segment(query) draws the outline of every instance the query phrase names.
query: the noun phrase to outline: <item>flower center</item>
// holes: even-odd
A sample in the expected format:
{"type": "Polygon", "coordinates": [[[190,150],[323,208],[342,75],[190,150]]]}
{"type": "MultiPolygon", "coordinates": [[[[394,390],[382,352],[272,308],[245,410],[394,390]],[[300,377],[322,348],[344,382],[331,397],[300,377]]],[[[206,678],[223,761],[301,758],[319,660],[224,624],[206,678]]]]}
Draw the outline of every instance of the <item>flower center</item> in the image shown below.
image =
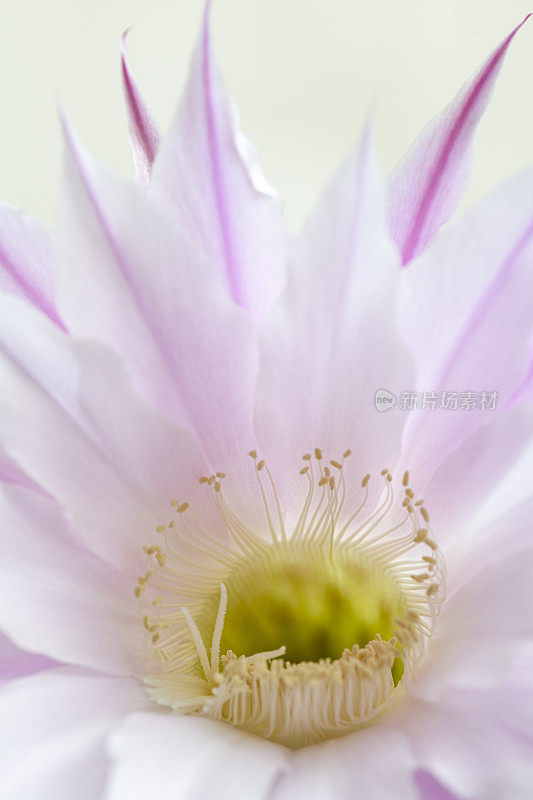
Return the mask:
{"type": "Polygon", "coordinates": [[[408,472],[402,478],[403,503],[394,503],[393,476],[385,469],[381,474],[384,485],[373,508],[369,510],[370,475],[365,476],[356,490],[345,479],[345,460],[351,453],[325,467],[320,449],[305,457],[301,474],[308,481],[307,493],[297,516],[283,513],[271,473],[255,451],[251,452],[265,515],[265,536],[249,529],[231,508],[222,489],[224,473],[199,478],[214,499],[232,540],[224,545],[204,530],[187,502],[172,501],[178,518],[158,528],[164,543],[146,546],[147,568],[135,589],[148,638],[149,660],[145,681],[154,700],[177,711],[209,716],[295,748],[342,734],[369,723],[386,708],[400,685],[407,681],[422,653],[443,596],[443,564],[441,554],[430,533],[428,512],[410,488],[408,472]]]}
{"type": "MultiPolygon", "coordinates": [[[[282,644],[286,647],[285,658],[294,663],[339,658],[345,649],[356,644],[363,649],[378,633],[387,640],[393,637],[396,626],[395,619],[405,614],[408,606],[397,581],[377,563],[373,563],[337,545],[332,550],[316,545],[297,542],[272,545],[267,552],[247,559],[230,573],[224,581],[229,599],[221,642],[221,650],[247,654],[278,649],[282,644]]],[[[207,599],[198,626],[205,639],[210,637],[219,604],[219,591],[207,599]]]]}

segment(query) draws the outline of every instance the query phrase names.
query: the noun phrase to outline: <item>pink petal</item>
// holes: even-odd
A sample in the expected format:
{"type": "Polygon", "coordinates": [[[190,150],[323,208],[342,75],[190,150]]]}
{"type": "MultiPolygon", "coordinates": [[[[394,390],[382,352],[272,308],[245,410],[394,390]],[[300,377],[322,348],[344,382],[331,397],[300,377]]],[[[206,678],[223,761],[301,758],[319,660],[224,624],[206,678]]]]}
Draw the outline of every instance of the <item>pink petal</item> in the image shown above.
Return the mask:
{"type": "Polygon", "coordinates": [[[416,783],[420,793],[419,800],[462,800],[457,795],[453,795],[428,772],[420,769],[416,774],[416,783]]]}
{"type": "Polygon", "coordinates": [[[467,528],[463,528],[462,542],[458,543],[447,559],[449,566],[448,584],[451,593],[461,590],[468,584],[472,577],[472,561],[476,564],[476,573],[491,569],[493,564],[500,564],[509,558],[519,559],[521,552],[528,559],[527,551],[531,550],[531,516],[533,512],[533,500],[530,487],[530,493],[528,498],[510,509],[503,511],[497,518],[486,524],[470,536],[467,528]]]}
{"type": "Polygon", "coordinates": [[[224,536],[222,522],[217,514],[209,515],[211,507],[207,494],[198,483],[199,475],[205,474],[206,466],[192,437],[146,405],[135,392],[119,361],[104,348],[88,342],[74,344],[29,307],[11,298],[0,298],[0,394],[3,399],[0,420],[0,435],[8,450],[28,473],[61,502],[81,539],[91,551],[113,564],[127,576],[132,588],[144,563],[142,545],[152,543],[157,525],[165,523],[174,515],[170,505],[172,498],[188,501],[208,516],[204,521],[212,533],[224,536]],[[34,368],[37,363],[55,362],[73,365],[76,375],[75,386],[62,388],[70,393],[67,398],[57,397],[34,368]]]}
{"type": "Polygon", "coordinates": [[[379,721],[375,726],[360,730],[352,734],[315,746],[303,748],[294,752],[289,771],[280,778],[269,800],[353,800],[357,798],[371,798],[375,800],[419,800],[413,777],[416,763],[403,734],[389,727],[383,727],[379,721]]]}
{"type": "Polygon", "coordinates": [[[36,491],[40,491],[38,484],[30,478],[20,466],[0,446],[0,484],[4,483],[27,487],[36,491]]]}
{"type": "Polygon", "coordinates": [[[214,469],[226,469],[233,456],[242,457],[253,445],[252,406],[256,375],[257,348],[250,318],[227,297],[219,275],[179,229],[168,208],[133,185],[126,184],[97,165],[76,143],[67,125],[67,176],[59,241],[58,295],[62,311],[73,333],[103,340],[122,355],[141,393],[163,413],[189,428],[196,436],[214,469]]]}
{"type": "Polygon", "coordinates": [[[75,539],[60,508],[53,501],[29,490],[17,487],[4,487],[0,492],[0,506],[3,523],[13,534],[0,539],[0,625],[19,646],[64,662],[77,664],[117,674],[137,673],[144,663],[145,643],[141,624],[133,600],[132,583],[87,552],[75,539]]]}
{"type": "Polygon", "coordinates": [[[136,172],[136,179],[144,188],[148,188],[151,170],[160,142],[161,134],[158,124],[153,118],[142,97],[128,65],[126,57],[126,39],[128,31],[122,35],[121,51],[123,82],[128,114],[128,127],[130,140],[136,172]]]}
{"type": "Polygon", "coordinates": [[[530,15],[507,37],[483,66],[480,71],[460,92],[450,105],[423,131],[392,174],[389,187],[389,213],[392,232],[405,264],[421,252],[455,210],[460,201],[469,178],[473,136],[490,98],[491,92],[508,48],[515,35],[530,15]]]}
{"type": "MultiPolygon", "coordinates": [[[[431,512],[432,522],[441,545],[446,544],[446,557],[474,545],[473,536],[479,528],[478,518],[485,509],[497,489],[509,475],[533,440],[533,407],[521,406],[506,411],[478,430],[450,455],[428,481],[417,486],[431,512]]],[[[498,516],[521,501],[532,489],[518,477],[505,491],[505,508],[498,504],[498,516]]]]}
{"type": "Polygon", "coordinates": [[[509,400],[507,404],[511,405],[518,404],[522,402],[531,404],[533,400],[533,361],[532,359],[529,369],[522,382],[516,389],[514,393],[509,400]]]}
{"type": "Polygon", "coordinates": [[[479,798],[483,800],[524,800],[529,796],[533,780],[533,764],[531,743],[525,742],[521,727],[529,728],[533,706],[533,693],[508,688],[496,692],[463,690],[451,692],[439,703],[425,703],[412,701],[406,705],[401,727],[410,740],[416,758],[421,768],[431,773],[449,791],[460,798],[479,798]]]}
{"type": "Polygon", "coordinates": [[[283,283],[286,255],[285,223],[279,203],[262,175],[255,153],[239,129],[235,109],[223,86],[212,54],[209,26],[209,4],[207,4],[200,40],[193,60],[189,81],[175,120],[168,135],[162,143],[153,170],[152,185],[155,191],[169,197],[174,204],[176,219],[220,272],[232,299],[256,317],[260,317],[279,293],[283,283]]]}
{"type": "MultiPolygon", "coordinates": [[[[429,654],[419,673],[410,686],[411,693],[431,699],[440,698],[449,687],[487,688],[501,685],[508,674],[521,642],[530,641],[533,634],[531,587],[533,580],[533,553],[532,549],[518,551],[512,544],[506,554],[505,541],[513,539],[514,535],[522,536],[523,548],[528,546],[525,530],[520,531],[509,525],[510,519],[501,520],[498,532],[502,541],[498,560],[490,562],[485,556],[484,550],[488,545],[472,551],[465,562],[462,575],[454,575],[458,570],[450,571],[449,595],[443,607],[429,645],[429,654]]],[[[493,554],[498,558],[498,550],[493,554]]]]}
{"type": "Polygon", "coordinates": [[[102,796],[108,764],[104,740],[109,732],[129,711],[145,707],[145,694],[135,681],[78,673],[67,669],[55,669],[13,682],[0,692],[0,797],[12,800],[95,800],[102,796]]]}
{"type": "Polygon", "coordinates": [[[446,230],[409,269],[401,272],[403,285],[400,297],[400,324],[403,338],[416,359],[418,375],[416,390],[436,393],[439,399],[441,391],[476,392],[478,408],[468,411],[430,410],[409,412],[404,441],[404,461],[420,481],[418,485],[425,485],[442,462],[480,427],[486,424],[506,407],[529,369],[530,359],[529,339],[533,331],[532,297],[533,279],[530,266],[533,255],[533,214],[531,205],[533,173],[529,171],[509,182],[482,204],[446,230]],[[499,393],[496,411],[480,410],[479,405],[482,391],[499,393]]]}
{"type": "Polygon", "coordinates": [[[215,797],[219,800],[234,800],[239,797],[248,800],[265,800],[276,778],[285,767],[290,752],[285,748],[227,725],[207,719],[153,713],[131,715],[111,738],[110,749],[114,763],[106,800],[144,800],[148,797],[160,800],[204,800],[209,797],[215,797]]]}
{"type": "Polygon", "coordinates": [[[26,651],[19,648],[9,639],[4,634],[0,633],[0,688],[6,681],[35,673],[53,666],[58,666],[55,662],[42,655],[26,651]]]}
{"type": "Polygon", "coordinates": [[[360,480],[366,472],[392,465],[398,451],[405,413],[396,409],[381,415],[375,408],[375,393],[380,387],[394,392],[413,381],[410,358],[399,343],[394,320],[395,293],[400,275],[394,250],[386,229],[382,184],[375,158],[368,129],[363,138],[359,153],[346,164],[326,192],[296,246],[290,266],[288,285],[279,303],[262,327],[262,356],[256,415],[256,427],[261,447],[278,472],[286,467],[296,474],[302,454],[319,445],[330,458],[337,458],[349,447],[354,453],[353,462],[360,480]]]}
{"type": "Polygon", "coordinates": [[[63,326],[56,309],[54,297],[54,275],[55,267],[53,258],[51,237],[48,229],[18,209],[5,205],[0,205],[0,289],[23,297],[50,317],[59,327],[63,326]]]}

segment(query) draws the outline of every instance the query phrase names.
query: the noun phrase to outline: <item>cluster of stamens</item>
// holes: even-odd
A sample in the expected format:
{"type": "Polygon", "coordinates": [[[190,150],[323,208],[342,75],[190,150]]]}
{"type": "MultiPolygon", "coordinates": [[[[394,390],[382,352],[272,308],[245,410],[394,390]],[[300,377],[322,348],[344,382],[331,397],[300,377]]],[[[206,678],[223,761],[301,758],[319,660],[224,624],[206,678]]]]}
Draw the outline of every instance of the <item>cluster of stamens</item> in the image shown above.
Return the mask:
{"type": "Polygon", "coordinates": [[[309,482],[302,504],[290,525],[268,466],[255,450],[250,451],[265,519],[263,531],[251,530],[232,508],[223,488],[224,472],[198,478],[213,500],[229,536],[227,542],[207,531],[188,502],[172,500],[176,518],[156,529],[163,542],[145,546],[146,567],[135,588],[148,641],[149,660],[145,680],[154,699],[176,711],[206,715],[295,747],[347,732],[369,722],[386,707],[399,684],[405,684],[422,654],[443,596],[444,563],[439,549],[432,536],[428,511],[410,487],[408,471],[402,477],[403,503],[395,505],[392,473],[381,470],[382,490],[373,511],[367,512],[372,481],[368,473],[360,482],[360,497],[355,506],[347,508],[353,492],[347,485],[345,463],[352,451],[346,450],[341,458],[324,463],[320,448],[304,455],[300,474],[309,482]],[[300,581],[306,558],[312,564],[314,580],[323,562],[333,575],[361,575],[362,584],[377,588],[396,610],[389,638],[382,639],[378,629],[365,642],[347,644],[338,655],[291,663],[283,658],[292,642],[282,641],[256,652],[236,652],[230,637],[221,653],[223,638],[237,635],[231,621],[232,603],[253,604],[263,567],[272,586],[272,577],[297,568],[300,581]],[[401,663],[401,677],[394,676],[395,665],[401,663]]]}

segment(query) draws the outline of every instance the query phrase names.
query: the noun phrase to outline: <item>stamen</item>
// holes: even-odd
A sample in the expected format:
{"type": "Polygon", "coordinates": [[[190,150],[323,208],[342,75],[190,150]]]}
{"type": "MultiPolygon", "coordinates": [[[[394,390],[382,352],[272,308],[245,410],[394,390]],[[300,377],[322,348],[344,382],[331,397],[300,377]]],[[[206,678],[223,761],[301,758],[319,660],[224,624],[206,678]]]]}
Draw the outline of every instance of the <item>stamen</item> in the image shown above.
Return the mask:
{"type": "Polygon", "coordinates": [[[224,622],[227,606],[227,590],[225,585],[221,582],[220,587],[220,603],[214,628],[211,652],[211,669],[213,673],[218,671],[220,656],[220,647],[224,622]]]}
{"type": "MultiPolygon", "coordinates": [[[[314,492],[314,480],[313,471],[307,466],[299,472],[307,476],[309,483],[307,494],[293,534],[293,539],[297,539],[303,535],[304,525],[312,500],[314,492]]],[[[304,455],[303,460],[310,460],[311,456],[304,455]]]]}
{"type": "MultiPolygon", "coordinates": [[[[255,463],[256,474],[261,494],[271,536],[273,541],[277,543],[278,539],[272,520],[268,503],[263,485],[259,474],[260,470],[259,465],[255,463]]],[[[257,452],[254,450],[249,453],[256,463],[257,456],[257,452]]]]}
{"type": "Polygon", "coordinates": [[[271,660],[283,656],[286,652],[286,646],[284,645],[279,648],[275,650],[270,651],[266,651],[259,653],[254,654],[245,658],[247,662],[251,662],[259,660],[271,660]]]}
{"type": "Polygon", "coordinates": [[[197,626],[192,617],[189,611],[186,607],[181,607],[181,611],[185,618],[188,626],[199,658],[206,678],[209,683],[213,685],[214,679],[213,673],[208,660],[207,652],[200,633],[197,626]]]}
{"type": "Polygon", "coordinates": [[[320,447],[302,456],[304,464],[298,473],[307,480],[307,488],[291,530],[286,524],[278,490],[268,465],[255,449],[250,451],[265,519],[262,530],[251,530],[230,505],[223,489],[226,473],[221,471],[198,478],[211,496],[229,534],[230,544],[220,542],[186,501],[172,500],[177,519],[156,527],[162,543],[143,546],[147,565],[134,590],[148,644],[147,683],[151,697],[176,711],[213,717],[295,748],[365,726],[388,706],[399,680],[395,667],[403,665],[402,683],[408,682],[430,636],[444,591],[444,561],[432,534],[429,511],[410,486],[408,470],[401,476],[401,500],[395,501],[395,482],[389,469],[380,470],[384,488],[377,503],[369,508],[371,475],[364,475],[352,498],[352,481],[344,463],[352,451],[327,461],[320,447]],[[294,641],[334,641],[352,628],[337,624],[352,613],[359,620],[354,628],[365,632],[362,639],[345,643],[336,651],[305,653],[295,659],[294,641]],[[373,599],[368,608],[386,609],[367,619],[365,596],[354,592],[368,592],[373,599]],[[324,623],[313,616],[317,596],[324,605],[324,623]],[[367,638],[374,625],[381,629],[370,642],[367,638]]]}
{"type": "Polygon", "coordinates": [[[271,473],[269,469],[265,463],[265,469],[269,478],[270,483],[272,488],[278,513],[279,525],[280,523],[281,537],[282,541],[287,541],[287,539],[280,502],[278,496],[271,473]]]}

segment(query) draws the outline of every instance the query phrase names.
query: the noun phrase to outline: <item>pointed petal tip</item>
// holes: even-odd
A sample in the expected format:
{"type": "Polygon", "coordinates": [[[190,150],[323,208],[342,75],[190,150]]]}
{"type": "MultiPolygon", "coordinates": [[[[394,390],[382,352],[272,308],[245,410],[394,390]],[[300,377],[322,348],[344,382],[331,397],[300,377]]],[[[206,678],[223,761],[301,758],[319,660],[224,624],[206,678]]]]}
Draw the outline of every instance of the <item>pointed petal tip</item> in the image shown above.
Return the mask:
{"type": "Polygon", "coordinates": [[[205,0],[201,24],[199,38],[198,47],[210,56],[211,49],[211,28],[212,0],[205,0]]]}
{"type": "Polygon", "coordinates": [[[204,6],[199,37],[199,46],[205,49],[210,48],[211,30],[210,31],[211,24],[211,0],[206,0],[204,6]]]}
{"type": "Polygon", "coordinates": [[[376,123],[376,114],[374,109],[373,109],[367,113],[363,127],[361,137],[363,141],[371,142],[375,139],[376,123]]]}
{"type": "Polygon", "coordinates": [[[133,25],[129,25],[123,32],[121,38],[121,51],[124,56],[125,54],[125,46],[127,37],[133,28],[133,25]]]}
{"type": "Polygon", "coordinates": [[[121,60],[122,74],[124,85],[124,89],[126,93],[126,99],[130,109],[131,103],[135,104],[136,86],[135,88],[133,77],[128,64],[126,48],[126,40],[133,26],[130,26],[122,32],[120,48],[121,52],[121,60]]]}
{"type": "Polygon", "coordinates": [[[123,83],[128,115],[128,124],[130,139],[130,143],[133,152],[136,171],[136,179],[143,187],[148,188],[151,168],[160,144],[161,134],[159,126],[151,114],[141,95],[140,91],[130,70],[127,59],[126,50],[126,39],[133,26],[129,26],[123,33],[121,39],[121,59],[123,83]]]}
{"type": "Polygon", "coordinates": [[[61,128],[65,141],[69,145],[71,145],[74,137],[73,127],[66,110],[62,102],[57,102],[57,112],[61,128]]]}
{"type": "Polygon", "coordinates": [[[533,14],[529,13],[503,40],[484,63],[474,79],[461,90],[454,100],[434,122],[432,127],[426,129],[408,152],[393,175],[392,194],[392,217],[393,233],[401,252],[403,267],[419,254],[455,210],[467,184],[469,175],[467,155],[471,148],[476,129],[490,98],[491,92],[509,47],[515,36],[533,14]],[[400,203],[395,193],[404,194],[400,203]],[[428,141],[428,130],[432,137],[428,141]]]}
{"type": "Polygon", "coordinates": [[[360,133],[356,149],[355,151],[360,159],[365,160],[368,155],[377,156],[376,145],[376,133],[375,115],[373,111],[368,113],[365,120],[360,133]]]}
{"type": "Polygon", "coordinates": [[[212,0],[205,0],[204,7],[203,17],[204,25],[209,25],[211,12],[212,10],[212,0]]]}
{"type": "Polygon", "coordinates": [[[529,12],[525,17],[510,33],[503,41],[498,49],[496,50],[496,54],[500,53],[505,52],[507,48],[516,35],[528,21],[533,14],[533,12],[529,12]]]}
{"type": "Polygon", "coordinates": [[[58,103],[57,107],[57,111],[62,132],[63,132],[64,141],[67,148],[71,153],[77,150],[80,144],[76,133],[74,127],[66,110],[62,103],[58,103]]]}
{"type": "Polygon", "coordinates": [[[123,32],[121,38],[121,43],[120,47],[121,53],[121,61],[123,73],[125,80],[131,79],[130,74],[129,66],[127,61],[126,44],[127,38],[132,30],[134,25],[129,25],[123,32]]]}

